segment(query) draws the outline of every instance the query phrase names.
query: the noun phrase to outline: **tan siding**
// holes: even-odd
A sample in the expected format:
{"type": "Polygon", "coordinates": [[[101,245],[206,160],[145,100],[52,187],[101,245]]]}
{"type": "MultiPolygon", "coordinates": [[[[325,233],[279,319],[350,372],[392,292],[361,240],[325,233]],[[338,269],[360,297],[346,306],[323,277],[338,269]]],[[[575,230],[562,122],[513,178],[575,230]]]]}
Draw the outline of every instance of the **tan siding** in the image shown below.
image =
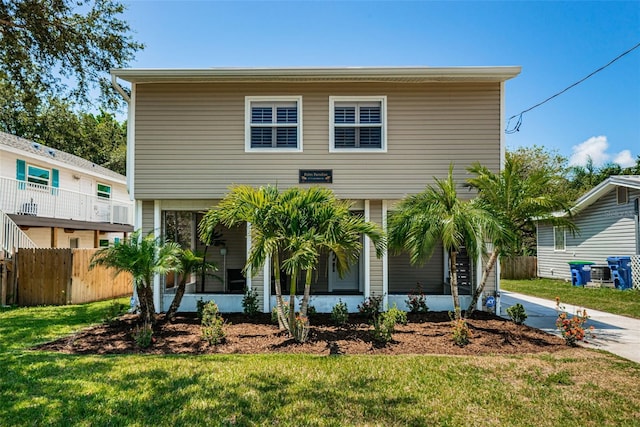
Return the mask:
{"type": "Polygon", "coordinates": [[[499,165],[500,115],[500,85],[496,83],[444,83],[406,84],[342,83],[316,84],[253,84],[137,84],[136,119],[135,187],[137,199],[170,198],[217,198],[225,195],[231,183],[257,185],[276,183],[282,188],[298,184],[298,169],[333,169],[334,184],[330,185],[339,197],[355,199],[380,198],[397,199],[408,193],[418,192],[436,176],[445,176],[449,163],[454,161],[459,179],[466,179],[465,167],[477,161],[495,170],[499,165]],[[303,153],[244,153],[244,96],[269,95],[303,95],[303,153]],[[387,95],[388,153],[329,153],[329,95],[387,95]]]}
{"type": "MultiPolygon", "coordinates": [[[[383,262],[382,258],[377,258],[375,247],[371,241],[369,246],[370,256],[370,294],[379,296],[383,295],[383,262]]],[[[380,200],[370,201],[370,221],[382,226],[382,203],[380,200]]]]}
{"type": "Polygon", "coordinates": [[[142,230],[143,236],[154,230],[154,201],[142,201],[142,230]]]}

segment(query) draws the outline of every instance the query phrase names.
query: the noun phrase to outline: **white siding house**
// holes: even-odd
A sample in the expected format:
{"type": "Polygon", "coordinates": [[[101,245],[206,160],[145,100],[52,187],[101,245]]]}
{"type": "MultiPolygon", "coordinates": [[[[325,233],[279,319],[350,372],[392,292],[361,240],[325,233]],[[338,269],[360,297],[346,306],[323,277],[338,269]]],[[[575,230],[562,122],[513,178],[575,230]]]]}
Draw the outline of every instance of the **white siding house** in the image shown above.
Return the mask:
{"type": "MultiPolygon", "coordinates": [[[[607,257],[624,256],[632,256],[640,254],[640,243],[638,219],[638,200],[640,196],[640,176],[612,176],[578,199],[573,211],[575,224],[580,228],[575,235],[561,228],[542,223],[538,223],[538,277],[571,279],[568,263],[576,260],[593,262],[597,264],[607,264],[607,257]]],[[[637,273],[634,277],[640,277],[637,273]]]]}
{"type": "Polygon", "coordinates": [[[3,223],[2,248],[9,253],[21,245],[9,243],[9,230],[12,226],[22,237],[27,246],[67,248],[94,248],[111,244],[133,230],[133,203],[129,197],[124,176],[79,157],[21,138],[0,131],[0,217],[3,223]]]}

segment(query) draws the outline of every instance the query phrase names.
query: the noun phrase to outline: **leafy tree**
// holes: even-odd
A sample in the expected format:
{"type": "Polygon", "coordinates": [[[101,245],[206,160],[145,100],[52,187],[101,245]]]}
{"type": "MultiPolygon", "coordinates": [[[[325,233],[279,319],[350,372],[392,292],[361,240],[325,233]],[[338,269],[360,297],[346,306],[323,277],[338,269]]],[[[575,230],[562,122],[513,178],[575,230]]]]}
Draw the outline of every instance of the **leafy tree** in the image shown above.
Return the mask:
{"type": "Polygon", "coordinates": [[[91,90],[98,87],[101,91],[101,100],[114,106],[119,104],[119,100],[111,88],[108,73],[109,69],[125,66],[143,46],[131,37],[129,24],[120,18],[125,8],[121,2],[112,0],[0,0],[0,83],[9,84],[15,88],[12,100],[28,110],[37,105],[42,94],[49,95],[55,94],[68,96],[82,103],[89,103],[91,90]],[[65,83],[68,78],[76,84],[71,88],[65,83]]]}
{"type": "Polygon", "coordinates": [[[574,166],[569,169],[570,187],[574,192],[576,199],[611,176],[620,175],[636,175],[640,174],[640,155],[637,156],[636,165],[630,167],[624,168],[618,164],[614,163],[607,163],[600,167],[595,166],[591,157],[588,158],[585,166],[574,166]]]}
{"type": "Polygon", "coordinates": [[[294,187],[282,192],[272,185],[256,189],[249,186],[235,186],[217,207],[208,211],[200,225],[201,239],[206,242],[210,240],[210,233],[219,222],[230,228],[244,222],[251,222],[252,245],[245,271],[257,271],[262,268],[268,257],[272,260],[276,289],[277,312],[280,325],[298,340],[304,341],[306,325],[296,325],[295,310],[295,299],[298,277],[303,271],[305,279],[303,297],[300,309],[301,318],[305,319],[310,296],[310,290],[313,273],[317,268],[320,256],[331,251],[336,254],[336,268],[340,275],[344,274],[357,259],[362,249],[360,238],[362,234],[369,236],[376,247],[377,252],[380,257],[385,246],[382,232],[378,226],[350,213],[348,203],[336,199],[331,190],[315,187],[304,189],[294,187]],[[290,289],[288,319],[285,315],[280,278],[281,269],[290,279],[290,289]]]}
{"type": "Polygon", "coordinates": [[[520,157],[508,152],[503,170],[497,173],[477,163],[467,169],[476,176],[468,180],[468,184],[479,191],[477,203],[490,213],[501,225],[503,232],[491,236],[493,248],[479,284],[474,290],[469,312],[473,311],[480,295],[484,290],[489,274],[492,270],[499,255],[511,256],[527,253],[530,240],[535,241],[536,220],[541,220],[564,226],[571,230],[575,230],[570,214],[571,203],[566,193],[549,191],[558,185],[557,180],[562,178],[546,167],[533,168],[520,157]],[[559,211],[569,212],[569,218],[557,217],[552,214],[559,211]]]}
{"type": "Polygon", "coordinates": [[[140,236],[140,230],[137,230],[126,239],[111,247],[104,248],[95,253],[90,264],[90,269],[98,265],[115,268],[117,273],[127,272],[132,275],[135,288],[138,294],[140,307],[141,317],[145,323],[155,323],[155,309],[153,299],[153,278],[155,274],[166,274],[172,271],[177,271],[180,267],[181,250],[178,244],[173,242],[164,242],[157,238],[151,233],[143,237],[140,236]]]}
{"type": "MultiPolygon", "coordinates": [[[[175,271],[182,276],[175,293],[174,298],[169,308],[166,313],[166,317],[172,320],[174,317],[180,305],[186,289],[186,285],[187,281],[193,273],[200,273],[204,275],[208,272],[217,271],[218,269],[215,264],[206,262],[203,256],[188,249],[183,249],[179,256],[179,264],[175,271]]],[[[222,281],[222,279],[214,275],[218,280],[222,281]]]]}
{"type": "Polygon", "coordinates": [[[495,236],[501,232],[500,224],[483,206],[471,201],[463,201],[458,198],[455,181],[453,177],[453,165],[451,165],[446,179],[442,180],[435,178],[435,186],[429,186],[421,193],[409,196],[402,200],[397,210],[390,215],[388,227],[389,247],[397,253],[404,251],[408,253],[412,264],[423,264],[431,255],[441,241],[449,256],[450,285],[456,321],[462,318],[458,290],[456,261],[458,252],[464,247],[472,259],[476,259],[484,242],[485,236],[495,236]]]}

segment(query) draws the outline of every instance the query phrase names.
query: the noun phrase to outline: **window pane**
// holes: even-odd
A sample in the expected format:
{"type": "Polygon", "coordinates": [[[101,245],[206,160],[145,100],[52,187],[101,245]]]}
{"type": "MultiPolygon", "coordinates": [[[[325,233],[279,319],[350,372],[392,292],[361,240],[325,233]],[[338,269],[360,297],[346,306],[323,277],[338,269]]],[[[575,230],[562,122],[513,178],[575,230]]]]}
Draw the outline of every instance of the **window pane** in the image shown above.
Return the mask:
{"type": "Polygon", "coordinates": [[[102,184],[97,184],[97,194],[99,197],[106,198],[110,198],[110,190],[111,190],[110,186],[109,186],[102,184]]]}
{"type": "Polygon", "coordinates": [[[28,172],[27,181],[32,183],[44,185],[49,185],[50,176],[50,172],[49,170],[33,166],[28,166],[28,172]]]}
{"type": "Polygon", "coordinates": [[[334,143],[336,148],[353,148],[357,145],[355,144],[356,138],[356,132],[355,128],[344,128],[335,128],[334,139],[334,143]]]}
{"type": "Polygon", "coordinates": [[[276,146],[283,148],[297,148],[297,128],[289,127],[278,127],[277,130],[277,141],[276,146]]]}
{"type": "Polygon", "coordinates": [[[360,129],[360,135],[359,146],[362,148],[382,148],[381,135],[381,128],[378,127],[374,128],[370,128],[364,127],[360,129]]]}
{"type": "Polygon", "coordinates": [[[251,148],[272,147],[272,127],[251,127],[251,148]]]}
{"type": "Polygon", "coordinates": [[[277,107],[277,123],[297,123],[297,109],[294,105],[294,107],[277,107]]]}
{"type": "Polygon", "coordinates": [[[252,117],[251,119],[252,123],[272,123],[272,116],[273,114],[272,107],[252,107],[252,117]]]}
{"type": "Polygon", "coordinates": [[[381,123],[381,110],[379,106],[375,107],[360,107],[360,123],[381,123]]]}
{"type": "Polygon", "coordinates": [[[355,107],[349,107],[335,106],[334,111],[334,122],[339,124],[346,123],[355,123],[355,107]]]}

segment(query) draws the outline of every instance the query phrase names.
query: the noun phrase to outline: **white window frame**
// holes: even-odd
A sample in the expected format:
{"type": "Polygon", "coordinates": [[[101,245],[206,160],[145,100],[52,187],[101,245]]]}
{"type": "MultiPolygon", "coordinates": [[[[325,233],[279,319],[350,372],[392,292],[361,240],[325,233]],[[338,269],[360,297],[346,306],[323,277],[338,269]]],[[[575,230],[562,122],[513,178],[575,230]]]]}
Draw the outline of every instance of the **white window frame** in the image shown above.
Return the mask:
{"type": "MultiPolygon", "coordinates": [[[[27,182],[30,187],[38,189],[46,189],[51,186],[52,182],[52,171],[50,168],[46,168],[32,164],[27,163],[25,166],[25,182],[27,182]],[[33,176],[28,173],[30,168],[36,168],[48,172],[47,184],[43,184],[38,182],[31,182],[29,178],[33,176]]],[[[38,180],[42,180],[34,175],[33,178],[38,180]]]]}
{"type": "Polygon", "coordinates": [[[553,229],[553,242],[554,252],[565,252],[566,250],[566,230],[564,227],[558,226],[554,226],[553,229]],[[563,246],[561,249],[556,246],[556,235],[560,230],[563,234],[562,239],[563,246]]]}
{"type": "Polygon", "coordinates": [[[329,96],[329,153],[387,153],[387,96],[329,96]],[[381,148],[335,148],[335,103],[348,103],[350,102],[356,103],[365,102],[379,102],[381,107],[381,148]]]}
{"type": "Polygon", "coordinates": [[[112,187],[111,185],[106,184],[99,182],[97,182],[96,189],[96,194],[99,199],[108,200],[110,200],[112,197],[111,193],[112,187]],[[101,186],[107,187],[109,188],[108,197],[100,194],[105,192],[101,192],[99,188],[101,186]]]}
{"type": "MultiPolygon", "coordinates": [[[[303,151],[303,119],[302,96],[245,96],[245,152],[280,153],[285,152],[290,153],[303,151]],[[276,103],[283,102],[296,102],[298,122],[296,125],[297,129],[297,148],[280,148],[276,147],[268,148],[261,147],[257,148],[251,147],[251,129],[252,125],[251,120],[251,108],[253,103],[266,103],[270,102],[276,103]]],[[[293,127],[291,123],[280,125],[288,127],[293,127]]],[[[271,127],[278,127],[278,123],[272,123],[271,127]]]]}

